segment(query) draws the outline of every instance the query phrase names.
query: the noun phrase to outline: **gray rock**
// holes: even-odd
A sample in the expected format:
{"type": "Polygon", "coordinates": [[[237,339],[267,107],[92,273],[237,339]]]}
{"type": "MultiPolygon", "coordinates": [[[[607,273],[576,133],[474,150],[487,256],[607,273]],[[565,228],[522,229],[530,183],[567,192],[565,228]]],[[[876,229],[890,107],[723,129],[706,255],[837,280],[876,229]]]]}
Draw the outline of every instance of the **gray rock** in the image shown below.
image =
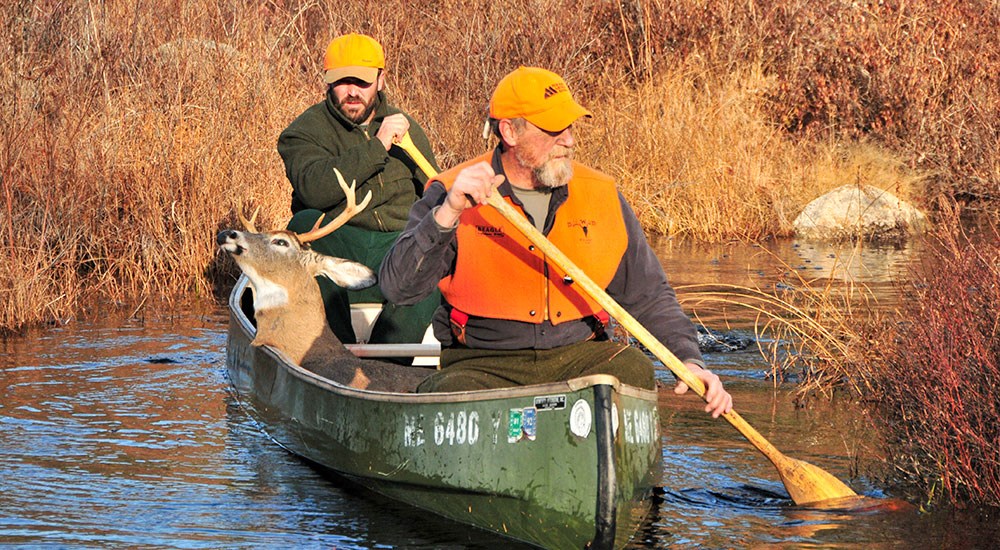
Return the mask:
{"type": "Polygon", "coordinates": [[[735,331],[723,332],[708,328],[701,325],[696,325],[698,342],[700,350],[705,353],[733,352],[745,350],[755,342],[753,338],[739,333],[735,331]]]}
{"type": "Polygon", "coordinates": [[[809,203],[793,223],[797,235],[805,239],[826,240],[853,240],[858,239],[870,241],[900,240],[925,229],[927,225],[927,216],[911,205],[887,191],[872,186],[846,185],[833,190],[809,203]]]}

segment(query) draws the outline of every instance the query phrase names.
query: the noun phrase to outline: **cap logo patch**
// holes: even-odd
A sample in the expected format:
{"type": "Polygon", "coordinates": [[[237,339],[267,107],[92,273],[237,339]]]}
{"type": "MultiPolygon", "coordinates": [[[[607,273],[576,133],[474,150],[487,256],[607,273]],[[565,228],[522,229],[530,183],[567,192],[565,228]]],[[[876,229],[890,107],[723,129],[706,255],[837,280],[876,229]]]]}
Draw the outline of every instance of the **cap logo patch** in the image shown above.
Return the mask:
{"type": "Polygon", "coordinates": [[[563,92],[568,92],[568,86],[564,83],[558,82],[545,88],[544,93],[544,98],[547,99],[553,95],[563,92]]]}

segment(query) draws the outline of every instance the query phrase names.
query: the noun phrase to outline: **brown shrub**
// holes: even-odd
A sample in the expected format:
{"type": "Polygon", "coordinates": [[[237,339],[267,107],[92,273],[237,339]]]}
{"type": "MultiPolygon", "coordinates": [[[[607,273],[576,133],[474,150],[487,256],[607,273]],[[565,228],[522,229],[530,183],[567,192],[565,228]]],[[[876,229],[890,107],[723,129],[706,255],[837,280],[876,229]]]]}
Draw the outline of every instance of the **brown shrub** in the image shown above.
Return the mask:
{"type": "Polygon", "coordinates": [[[1000,505],[1000,395],[997,391],[1000,371],[1000,235],[995,226],[972,239],[958,231],[940,231],[928,260],[922,264],[907,287],[901,310],[889,320],[870,324],[861,331],[865,339],[878,345],[868,347],[864,362],[853,366],[854,375],[870,382],[875,424],[884,437],[888,477],[918,490],[929,500],[939,499],[959,504],[1000,505]]]}

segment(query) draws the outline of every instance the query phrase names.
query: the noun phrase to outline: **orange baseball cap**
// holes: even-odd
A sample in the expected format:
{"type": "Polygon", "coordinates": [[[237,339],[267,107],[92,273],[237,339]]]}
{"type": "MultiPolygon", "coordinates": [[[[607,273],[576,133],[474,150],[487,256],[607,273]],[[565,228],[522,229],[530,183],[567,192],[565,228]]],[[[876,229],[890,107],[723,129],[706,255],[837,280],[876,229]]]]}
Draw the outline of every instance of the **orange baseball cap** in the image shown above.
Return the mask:
{"type": "Polygon", "coordinates": [[[490,117],[496,119],[524,118],[542,130],[557,132],[567,128],[583,115],[589,117],[593,114],[574,100],[565,81],[555,73],[541,68],[521,66],[503,78],[496,87],[490,102],[490,117]]]}
{"type": "Polygon", "coordinates": [[[375,82],[379,69],[385,69],[385,60],[383,48],[377,41],[368,36],[355,33],[351,33],[334,38],[327,48],[324,60],[325,82],[332,83],[344,78],[353,77],[369,83],[375,82]]]}

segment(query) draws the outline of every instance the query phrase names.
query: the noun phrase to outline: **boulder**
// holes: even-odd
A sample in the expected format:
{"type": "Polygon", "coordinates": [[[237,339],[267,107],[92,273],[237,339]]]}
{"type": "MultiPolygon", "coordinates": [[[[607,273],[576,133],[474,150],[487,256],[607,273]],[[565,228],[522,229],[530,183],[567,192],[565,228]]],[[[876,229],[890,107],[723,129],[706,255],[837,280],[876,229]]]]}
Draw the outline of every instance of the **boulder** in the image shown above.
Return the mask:
{"type": "Polygon", "coordinates": [[[889,192],[872,186],[846,185],[831,191],[809,203],[793,223],[797,236],[807,239],[826,240],[851,240],[858,239],[870,241],[900,240],[925,229],[927,222],[926,215],[908,203],[889,192]]]}

